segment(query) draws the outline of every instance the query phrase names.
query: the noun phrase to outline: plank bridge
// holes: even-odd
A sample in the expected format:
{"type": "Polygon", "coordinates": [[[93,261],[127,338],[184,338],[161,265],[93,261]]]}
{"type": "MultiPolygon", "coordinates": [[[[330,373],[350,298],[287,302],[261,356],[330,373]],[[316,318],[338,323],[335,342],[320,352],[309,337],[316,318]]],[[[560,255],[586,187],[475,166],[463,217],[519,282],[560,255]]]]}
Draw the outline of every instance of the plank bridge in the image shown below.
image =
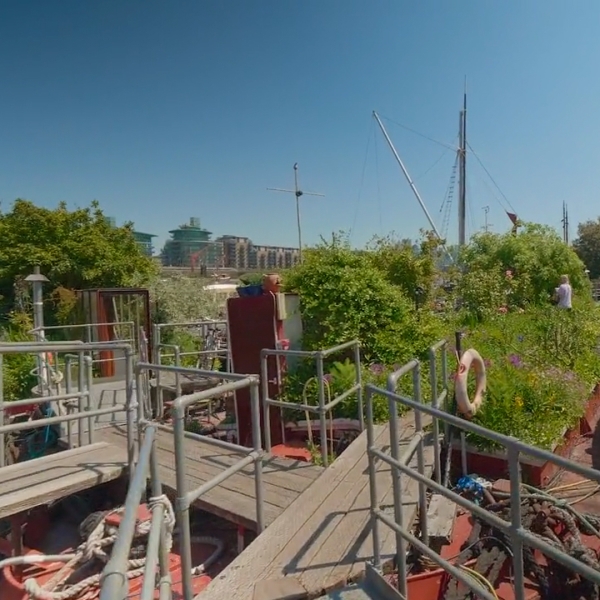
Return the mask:
{"type": "MultiPolygon", "coordinates": [[[[256,457],[262,463],[262,498],[256,498],[255,470],[251,463],[233,472],[248,455],[249,450],[186,433],[183,444],[185,487],[190,490],[205,486],[229,469],[232,474],[194,499],[191,505],[260,533],[258,505],[262,503],[262,520],[266,529],[197,597],[203,600],[221,600],[228,597],[238,600],[275,600],[282,597],[313,598],[363,577],[366,562],[373,558],[372,538],[369,534],[371,506],[366,432],[363,431],[329,467],[325,468],[304,462],[263,454],[256,457]]],[[[73,416],[79,423],[78,432],[62,438],[63,450],[50,455],[0,468],[0,518],[5,518],[115,479],[133,469],[132,443],[125,422],[128,413],[130,418],[129,433],[143,439],[145,398],[136,399],[136,389],[119,381],[97,383],[90,380],[81,391],[75,389],[53,398],[54,403],[85,399],[88,403],[85,412],[73,416]],[[137,429],[132,430],[131,410],[138,410],[137,429]]],[[[169,495],[179,495],[175,446],[177,437],[170,426],[151,423],[157,429],[154,444],[160,482],[169,495]]],[[[376,461],[378,501],[381,510],[392,511],[392,479],[389,466],[382,461],[376,461]]],[[[405,477],[402,508],[405,524],[413,523],[418,511],[418,483],[405,477]]],[[[398,421],[400,448],[412,447],[415,432],[414,417],[410,412],[398,421]]],[[[374,428],[373,446],[383,452],[390,451],[390,426],[382,425],[374,428]]],[[[425,475],[430,478],[434,465],[434,450],[432,439],[426,437],[422,443],[425,475]]],[[[381,557],[390,562],[395,552],[395,535],[391,532],[381,539],[381,557]]],[[[19,426],[0,422],[0,441],[19,426]]],[[[58,416],[45,420],[54,425],[66,420],[59,409],[58,416]]],[[[42,397],[30,400],[39,403],[49,400],[42,397]]],[[[0,397],[0,415],[5,406],[0,397]]],[[[258,389],[257,378],[250,382],[258,389]]],[[[9,349],[2,345],[0,355],[9,349]]],[[[258,391],[255,399],[258,415],[258,391]]]]}

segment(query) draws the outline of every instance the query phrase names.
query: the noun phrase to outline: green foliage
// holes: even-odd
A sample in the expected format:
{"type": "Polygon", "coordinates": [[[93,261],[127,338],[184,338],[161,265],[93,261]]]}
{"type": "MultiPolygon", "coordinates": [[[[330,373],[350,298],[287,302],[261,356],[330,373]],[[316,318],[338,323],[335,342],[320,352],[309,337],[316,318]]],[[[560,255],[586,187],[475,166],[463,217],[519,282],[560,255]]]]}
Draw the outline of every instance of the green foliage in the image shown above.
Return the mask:
{"type": "MultiPolygon", "coordinates": [[[[539,447],[549,448],[561,438],[565,428],[573,427],[584,412],[584,407],[592,388],[600,380],[600,360],[596,349],[600,333],[600,310],[588,304],[567,311],[551,306],[530,308],[525,312],[497,316],[467,332],[464,343],[466,347],[475,347],[487,361],[488,391],[482,409],[476,416],[475,421],[488,428],[507,435],[512,435],[539,447]]],[[[483,448],[494,447],[489,441],[471,435],[471,441],[483,448]]]]}
{"type": "Polygon", "coordinates": [[[458,294],[464,301],[464,309],[472,319],[482,320],[502,307],[509,309],[522,308],[532,304],[545,304],[552,296],[562,274],[568,275],[575,294],[589,295],[589,283],[583,264],[574,251],[566,245],[552,228],[527,223],[517,235],[510,233],[501,234],[487,233],[476,234],[462,253],[461,258],[464,275],[459,279],[458,294]]]}
{"type": "MultiPolygon", "coordinates": [[[[382,363],[387,365],[408,360],[416,355],[421,356],[433,341],[439,337],[441,323],[425,310],[415,311],[414,301],[407,297],[404,290],[389,279],[391,267],[385,256],[381,261],[373,257],[373,252],[359,252],[352,250],[344,236],[335,236],[331,242],[323,242],[316,247],[305,251],[303,262],[284,274],[284,283],[287,291],[298,293],[300,297],[304,332],[303,344],[305,349],[321,349],[354,339],[361,341],[364,360],[368,362],[382,363]]],[[[385,247],[380,251],[388,253],[385,247]]]]}
{"type": "Polygon", "coordinates": [[[595,220],[590,220],[578,225],[578,237],[573,243],[573,248],[579,257],[590,271],[589,276],[594,279],[600,278],[600,217],[595,220]]]}
{"type": "Polygon", "coordinates": [[[371,243],[367,250],[374,266],[383,273],[389,282],[399,287],[408,298],[415,299],[419,297],[420,303],[425,303],[432,295],[435,280],[437,276],[436,262],[440,248],[440,242],[433,234],[423,233],[419,251],[415,252],[412,243],[408,240],[397,241],[394,237],[376,237],[371,243]]]}
{"type": "MultiPolygon", "coordinates": [[[[31,391],[37,382],[37,377],[31,373],[36,367],[35,358],[30,354],[5,354],[2,368],[4,401],[24,399],[31,397],[31,391]]],[[[16,342],[31,341],[31,336],[27,333],[34,326],[28,314],[12,312],[9,316],[6,327],[0,331],[0,338],[2,342],[16,342]]]]}
{"type": "Polygon", "coordinates": [[[142,253],[132,234],[132,226],[114,227],[105,216],[96,201],[89,207],[70,211],[63,202],[55,210],[37,206],[31,202],[19,199],[13,205],[9,212],[0,213],[0,292],[8,308],[13,307],[15,282],[31,273],[34,266],[38,265],[51,282],[45,288],[49,292],[58,287],[73,290],[94,287],[119,287],[145,283],[157,272],[153,261],[142,253]]]}

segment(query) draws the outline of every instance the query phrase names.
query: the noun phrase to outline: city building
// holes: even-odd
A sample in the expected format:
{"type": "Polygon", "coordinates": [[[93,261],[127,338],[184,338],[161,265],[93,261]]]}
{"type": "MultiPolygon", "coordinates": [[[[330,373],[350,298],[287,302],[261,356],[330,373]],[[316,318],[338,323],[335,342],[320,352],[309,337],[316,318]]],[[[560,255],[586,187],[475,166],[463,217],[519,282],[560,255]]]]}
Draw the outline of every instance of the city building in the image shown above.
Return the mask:
{"type": "Polygon", "coordinates": [[[164,266],[179,267],[191,267],[192,269],[215,268],[222,266],[223,258],[223,248],[221,242],[211,240],[212,232],[201,227],[200,219],[192,217],[188,224],[181,225],[179,228],[169,231],[171,238],[166,242],[162,251],[162,262],[164,266]]]}
{"type": "MultiPolygon", "coordinates": [[[[135,231],[132,232],[135,240],[144,254],[150,257],[152,257],[154,253],[152,238],[158,237],[154,234],[151,234],[135,231]]],[[[116,220],[114,217],[106,217],[108,224],[112,227],[117,227],[116,220]]]]}
{"type": "Polygon", "coordinates": [[[268,270],[290,268],[298,262],[299,258],[298,248],[262,245],[255,245],[249,238],[229,235],[224,235],[215,240],[221,245],[222,251],[223,266],[240,270],[268,270]]]}
{"type": "Polygon", "coordinates": [[[153,243],[152,239],[158,236],[157,235],[135,231],[133,231],[133,235],[136,241],[145,255],[152,257],[154,253],[153,243]]]}

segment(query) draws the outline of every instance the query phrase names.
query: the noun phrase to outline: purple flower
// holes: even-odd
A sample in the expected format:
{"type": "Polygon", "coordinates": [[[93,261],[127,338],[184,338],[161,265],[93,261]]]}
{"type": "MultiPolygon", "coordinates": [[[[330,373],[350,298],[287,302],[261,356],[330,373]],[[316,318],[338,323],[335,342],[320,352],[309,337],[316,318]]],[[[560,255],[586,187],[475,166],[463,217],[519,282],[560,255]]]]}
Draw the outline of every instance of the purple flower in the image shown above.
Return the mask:
{"type": "Polygon", "coordinates": [[[515,354],[511,354],[509,357],[509,361],[513,366],[518,368],[522,366],[522,362],[521,357],[515,354]]]}
{"type": "Polygon", "coordinates": [[[331,383],[333,378],[334,377],[330,374],[326,374],[323,376],[323,380],[328,383],[331,383]]]}
{"type": "Polygon", "coordinates": [[[379,375],[383,374],[384,370],[384,366],[380,364],[373,364],[371,365],[370,366],[370,372],[375,375],[379,375]]]}
{"type": "Polygon", "coordinates": [[[488,368],[492,366],[492,364],[493,364],[491,359],[484,359],[484,364],[486,368],[488,368]]]}

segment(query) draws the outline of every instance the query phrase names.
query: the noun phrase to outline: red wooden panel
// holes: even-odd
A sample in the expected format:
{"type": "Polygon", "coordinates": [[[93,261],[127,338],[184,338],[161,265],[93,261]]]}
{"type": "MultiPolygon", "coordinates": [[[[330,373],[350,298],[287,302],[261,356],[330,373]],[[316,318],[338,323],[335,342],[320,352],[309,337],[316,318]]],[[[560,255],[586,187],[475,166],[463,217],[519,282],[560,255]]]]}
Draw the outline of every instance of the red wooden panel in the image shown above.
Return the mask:
{"type": "MultiPolygon", "coordinates": [[[[262,296],[230,298],[227,305],[229,328],[229,340],[234,372],[242,374],[256,374],[260,376],[260,353],[263,348],[273,349],[277,347],[277,330],[282,329],[276,320],[275,297],[269,293],[262,296]]],[[[237,391],[237,414],[241,445],[252,447],[252,426],[249,389],[237,391]]],[[[273,445],[282,443],[281,422],[281,411],[276,408],[271,408],[270,415],[271,436],[273,445]]],[[[276,358],[271,358],[268,365],[268,379],[274,381],[277,377],[277,369],[276,358]]],[[[277,384],[269,383],[269,397],[277,397],[280,390],[277,384]]],[[[264,429],[262,399],[261,397],[261,433],[264,446],[264,429]]]]}

